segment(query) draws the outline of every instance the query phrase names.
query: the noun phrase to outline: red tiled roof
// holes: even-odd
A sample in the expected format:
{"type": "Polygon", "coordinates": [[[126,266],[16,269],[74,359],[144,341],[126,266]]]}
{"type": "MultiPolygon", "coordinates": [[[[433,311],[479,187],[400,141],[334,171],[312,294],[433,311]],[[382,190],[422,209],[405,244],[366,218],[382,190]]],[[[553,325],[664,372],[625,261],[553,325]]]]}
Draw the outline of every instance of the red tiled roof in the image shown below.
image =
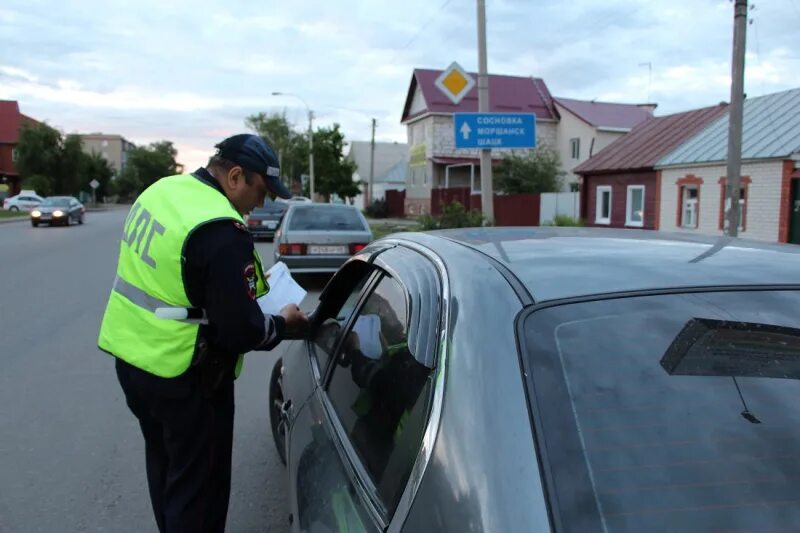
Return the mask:
{"type": "Polygon", "coordinates": [[[634,104],[626,104],[585,101],[556,97],[554,101],[592,126],[600,128],[631,129],[645,120],[652,118],[652,113],[646,107],[634,104]]]}
{"type": "Polygon", "coordinates": [[[19,132],[23,124],[35,124],[39,122],[19,112],[18,101],[4,101],[0,100],[0,143],[7,144],[17,144],[19,139],[19,132]]]}
{"type": "Polygon", "coordinates": [[[673,150],[690,137],[701,130],[715,119],[727,111],[727,104],[714,106],[656,118],[643,122],[573,170],[577,174],[599,174],[627,170],[652,169],[659,159],[673,150]]]}
{"type": "MultiPolygon", "coordinates": [[[[553,99],[543,80],[538,78],[497,75],[489,75],[490,112],[518,112],[535,113],[538,120],[546,119],[557,120],[558,115],[553,104],[553,99]]],[[[441,113],[478,112],[478,89],[476,84],[458,105],[453,104],[435,85],[435,81],[443,71],[439,70],[415,69],[413,74],[405,104],[401,123],[424,113],[408,114],[417,87],[420,87],[427,106],[426,112],[441,113]]],[[[469,73],[477,80],[478,74],[469,73]]]]}

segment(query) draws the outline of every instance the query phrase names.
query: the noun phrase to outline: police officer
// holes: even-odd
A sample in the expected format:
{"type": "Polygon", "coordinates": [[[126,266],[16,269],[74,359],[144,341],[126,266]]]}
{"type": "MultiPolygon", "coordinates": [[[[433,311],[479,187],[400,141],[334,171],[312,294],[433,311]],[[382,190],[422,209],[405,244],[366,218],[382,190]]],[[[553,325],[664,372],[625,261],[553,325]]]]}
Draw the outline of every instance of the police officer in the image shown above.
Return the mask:
{"type": "Polygon", "coordinates": [[[308,319],[296,305],[287,305],[277,316],[264,316],[256,300],[269,290],[260,259],[242,217],[264,201],[268,193],[286,198],[292,196],[279,179],[278,160],[272,148],[258,135],[238,134],[219,143],[207,166],[193,173],[162,178],[143,192],[135,202],[125,222],[116,277],[103,319],[98,342],[100,348],[116,357],[116,372],[130,409],[138,419],[144,437],[149,493],[160,532],[223,532],[229,503],[234,409],[234,380],[241,368],[244,352],[273,349],[288,332],[304,330],[308,319]],[[158,308],[188,309],[186,320],[165,320],[155,315],[158,308]]]}

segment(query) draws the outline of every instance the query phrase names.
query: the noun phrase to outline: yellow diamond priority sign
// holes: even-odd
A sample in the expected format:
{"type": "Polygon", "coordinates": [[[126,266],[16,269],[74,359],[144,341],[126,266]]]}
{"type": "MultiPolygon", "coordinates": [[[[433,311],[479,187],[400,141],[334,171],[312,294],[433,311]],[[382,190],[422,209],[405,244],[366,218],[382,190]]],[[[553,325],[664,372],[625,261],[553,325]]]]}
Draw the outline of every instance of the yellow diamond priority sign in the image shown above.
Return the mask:
{"type": "Polygon", "coordinates": [[[475,81],[457,62],[453,62],[435,81],[435,85],[456,105],[466,96],[475,85],[475,81]]]}

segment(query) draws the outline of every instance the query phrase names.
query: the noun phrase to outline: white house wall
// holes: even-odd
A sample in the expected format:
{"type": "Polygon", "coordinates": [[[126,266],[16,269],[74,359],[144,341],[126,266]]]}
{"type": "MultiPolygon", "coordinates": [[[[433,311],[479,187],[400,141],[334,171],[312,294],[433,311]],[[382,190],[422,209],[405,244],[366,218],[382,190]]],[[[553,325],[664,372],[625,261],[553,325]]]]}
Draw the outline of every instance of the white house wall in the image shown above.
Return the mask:
{"type": "MultiPolygon", "coordinates": [[[[711,235],[720,235],[719,223],[720,203],[721,198],[719,179],[727,174],[727,169],[723,164],[718,166],[670,168],[661,170],[661,179],[659,228],[663,231],[696,232],[711,235]],[[678,191],[677,181],[689,175],[693,175],[703,180],[700,190],[699,227],[695,230],[677,227],[678,191]]],[[[745,231],[739,233],[739,237],[772,242],[777,242],[779,238],[779,219],[781,203],[782,161],[743,162],[741,176],[749,176],[751,180],[748,190],[746,227],[745,231]]]]}

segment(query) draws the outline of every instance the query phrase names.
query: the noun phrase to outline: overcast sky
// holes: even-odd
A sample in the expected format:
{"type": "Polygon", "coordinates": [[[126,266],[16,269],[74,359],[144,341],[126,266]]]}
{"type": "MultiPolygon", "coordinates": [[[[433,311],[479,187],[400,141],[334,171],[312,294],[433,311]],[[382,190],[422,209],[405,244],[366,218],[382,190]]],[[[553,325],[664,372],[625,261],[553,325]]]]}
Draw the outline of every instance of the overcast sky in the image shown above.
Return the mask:
{"type": "MultiPolygon", "coordinates": [[[[190,1],[4,0],[0,6],[0,99],[19,100],[22,112],[69,133],[117,133],[140,145],[163,139],[174,141],[179,150],[179,160],[191,169],[204,163],[218,140],[245,129],[244,118],[251,113],[285,111],[298,128],[307,127],[305,106],[296,98],[270,96],[275,91],[297,94],[315,111],[317,125],[340,123],[348,140],[369,140],[372,117],[378,120],[376,139],[406,142],[405,129],[399,121],[414,67],[444,69],[454,60],[470,71],[477,71],[476,0],[194,0],[190,1]]],[[[729,100],[733,5],[729,0],[569,0],[486,0],[489,72],[497,74],[541,77],[555,96],[629,103],[656,102],[658,116],[729,100]]],[[[800,25],[800,0],[768,0],[750,9],[745,90],[752,97],[800,86],[800,58],[797,30],[800,25]]]]}

